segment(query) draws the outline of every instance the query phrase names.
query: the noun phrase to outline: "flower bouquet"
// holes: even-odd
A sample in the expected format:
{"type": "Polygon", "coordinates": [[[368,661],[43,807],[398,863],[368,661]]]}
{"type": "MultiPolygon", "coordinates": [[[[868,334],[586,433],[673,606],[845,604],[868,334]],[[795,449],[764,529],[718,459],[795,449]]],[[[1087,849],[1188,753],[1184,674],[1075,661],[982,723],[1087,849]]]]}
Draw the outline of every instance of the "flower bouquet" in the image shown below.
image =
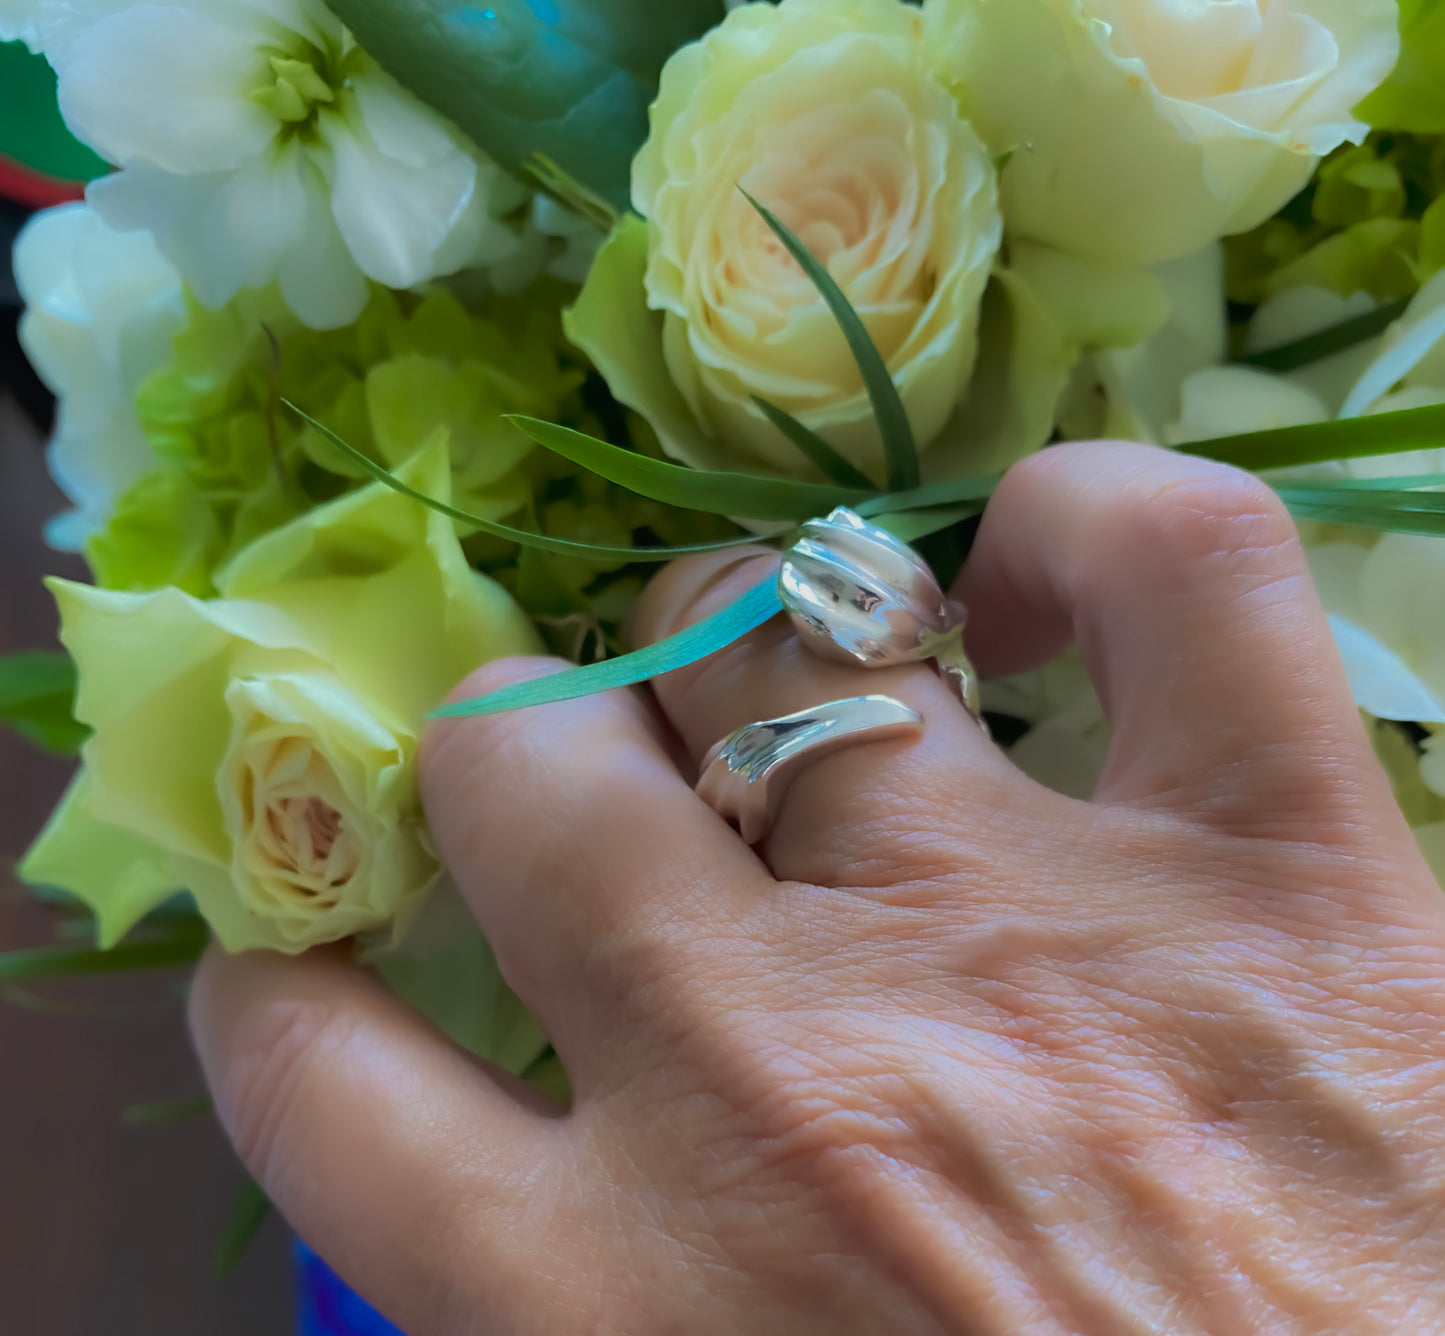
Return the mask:
{"type": "MultiPolygon", "coordinates": [[[[65,941],[0,957],[0,978],[185,964],[206,946],[297,952],[343,940],[462,1045],[565,1097],[565,1077],[460,904],[430,843],[414,772],[426,719],[522,708],[644,680],[715,652],[780,611],[768,585],[674,639],[629,653],[622,626],[653,564],[684,554],[790,539],[800,524],[845,505],[922,550],[947,583],[1003,470],[1058,441],[1111,436],[1185,450],[1259,473],[1297,516],[1356,696],[1427,857],[1445,875],[1445,8],[1426,0],[799,0],[731,5],[712,0],[0,0],[0,37],[25,43],[53,66],[65,125],[109,167],[77,201],[35,215],[15,247],[26,350],[60,402],[51,469],[74,506],[48,527],[53,546],[85,554],[94,583],[53,582],[66,652],[0,661],[0,715],[40,744],[81,754],[76,780],[21,868],[62,924],[93,916],[96,947],[65,941]],[[443,702],[479,663],[547,649],[577,666],[485,698],[443,702]]],[[[1063,792],[1087,796],[1103,762],[1108,725],[1078,660],[1069,654],[1043,671],[984,688],[994,734],[1024,770],[1063,792]]]]}

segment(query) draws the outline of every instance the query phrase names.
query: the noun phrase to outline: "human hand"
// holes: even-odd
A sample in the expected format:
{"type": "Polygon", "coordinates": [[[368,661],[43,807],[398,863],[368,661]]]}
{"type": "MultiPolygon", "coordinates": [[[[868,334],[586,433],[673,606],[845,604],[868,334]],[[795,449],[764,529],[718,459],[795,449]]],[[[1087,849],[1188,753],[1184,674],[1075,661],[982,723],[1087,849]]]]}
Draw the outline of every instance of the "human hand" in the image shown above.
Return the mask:
{"type": "MultiPolygon", "coordinates": [[[[208,957],[193,989],[193,1027],[221,1116],[243,1157],[290,1222],[412,1336],[476,1333],[1222,1333],[1445,1332],[1445,905],[1371,755],[1287,514],[1264,485],[1219,467],[1141,446],[1055,447],[1016,466],[994,497],[958,593],[971,609],[970,650],[984,675],[1024,670],[1077,638],[1115,729],[1108,767],[1092,804],[1052,795],[1019,774],[924,667],[866,675],[819,661],[778,621],[721,654],[640,690],[437,727],[424,762],[429,818],[446,859],[514,986],[552,1037],[576,1090],[567,1113],[457,1050],[341,955],[208,957]],[[903,698],[927,717],[922,740],[864,745],[824,759],[795,780],[773,833],[755,854],[693,794],[685,771],[716,739],[743,723],[874,689],[903,698]]],[[[655,639],[707,613],[763,577],[765,557],[740,565],[709,557],[671,568],[640,609],[640,634],[655,639]]],[[[484,668],[459,693],[472,696],[539,669],[515,662],[484,668]]]]}

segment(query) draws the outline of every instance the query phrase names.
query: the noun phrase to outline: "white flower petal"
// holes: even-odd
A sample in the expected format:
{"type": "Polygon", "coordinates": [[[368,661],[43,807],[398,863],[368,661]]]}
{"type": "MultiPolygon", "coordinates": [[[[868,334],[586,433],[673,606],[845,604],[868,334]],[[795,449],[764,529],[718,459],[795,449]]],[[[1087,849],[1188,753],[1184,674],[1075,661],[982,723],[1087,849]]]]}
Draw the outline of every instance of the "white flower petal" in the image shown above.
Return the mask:
{"type": "Polygon", "coordinates": [[[1372,405],[1413,372],[1445,336],[1445,305],[1424,316],[1383,352],[1356,384],[1341,410],[1340,416],[1346,418],[1357,417],[1366,413],[1372,405]]]}
{"type": "Polygon", "coordinates": [[[1175,446],[1246,432],[1312,424],[1329,420],[1328,410],[1311,391],[1276,376],[1244,366],[1209,367],[1190,376],[1181,387],[1181,412],[1179,420],[1165,427],[1163,435],[1164,443],[1175,446]]]}
{"type": "Polygon", "coordinates": [[[347,123],[339,114],[323,118],[329,156],[325,163],[332,192],[331,207],[337,225],[359,267],[368,276],[393,288],[407,288],[436,275],[436,256],[466,218],[477,188],[477,166],[459,150],[422,168],[385,154],[364,130],[347,123]]]}
{"type": "Polygon", "coordinates": [[[314,328],[340,328],[358,319],[369,295],[368,284],[336,226],[322,181],[314,175],[304,197],[305,217],[298,237],[282,258],[278,274],[281,290],[288,304],[302,322],[314,328]]]}
{"type": "Polygon", "coordinates": [[[1367,630],[1338,616],[1330,616],[1330,625],[1346,669],[1355,703],[1378,718],[1410,722],[1445,722],[1445,707],[1395,653],[1367,630]]]}
{"type": "Polygon", "coordinates": [[[146,164],[173,172],[216,172],[234,168],[273,139],[278,123],[246,95],[265,82],[267,69],[259,34],[246,30],[244,11],[199,13],[184,8],[138,5],[99,22],[80,33],[58,66],[60,107],[72,132],[117,165],[146,164]]]}
{"type": "Polygon", "coordinates": [[[135,417],[134,399],[141,382],[168,358],[172,340],[186,318],[180,277],[159,253],[149,234],[113,232],[90,207],[74,204],[40,213],[23,229],[15,250],[15,274],[28,307],[21,323],[21,337],[28,354],[59,400],[57,432],[49,456],[56,482],[79,509],[52,526],[48,535],[53,545],[73,550],[106,521],[117,496],[156,464],[135,417]]]}
{"type": "Polygon", "coordinates": [[[443,121],[388,76],[378,72],[354,81],[355,106],[366,134],[379,152],[408,166],[423,167],[443,160],[461,151],[454,135],[443,121]]]}

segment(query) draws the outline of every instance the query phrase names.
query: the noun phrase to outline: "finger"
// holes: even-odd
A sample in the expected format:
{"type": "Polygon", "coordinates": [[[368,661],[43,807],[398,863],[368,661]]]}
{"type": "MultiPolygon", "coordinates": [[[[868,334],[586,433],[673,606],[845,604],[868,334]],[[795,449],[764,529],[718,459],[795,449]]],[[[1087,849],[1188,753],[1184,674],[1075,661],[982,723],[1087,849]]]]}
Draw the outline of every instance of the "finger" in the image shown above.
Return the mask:
{"type": "MultiPolygon", "coordinates": [[[[824,661],[800,642],[785,619],[779,618],[717,654],[653,681],[655,695],[697,762],[721,738],[744,724],[793,713],[834,699],[878,693],[895,696],[925,717],[922,737],[856,745],[827,756],[797,775],[784,797],[773,832],[761,848],[777,877],[839,887],[885,886],[924,878],[952,860],[960,821],[981,822],[1033,788],[993,746],[932,669],[924,665],[870,671],[824,661]]],[[[726,605],[776,570],[777,556],[763,552],[744,563],[708,556],[681,561],[654,579],[635,615],[635,637],[649,642],[666,636],[726,605]]]]}
{"type": "Polygon", "coordinates": [[[506,1315],[526,1311],[535,1251],[546,1231],[536,1212],[536,1169],[562,1161],[556,1152],[561,1125],[520,1082],[469,1058],[338,951],[313,952],[295,959],[260,951],[232,957],[212,948],[197,973],[190,995],[190,1025],[220,1120],[247,1167],[291,1225],[350,1283],[407,1331],[442,1331],[461,1301],[495,1317],[497,1331],[513,1329],[506,1315]],[[458,1276],[475,1286],[463,1297],[452,1289],[458,1276]]]}
{"type": "MultiPolygon", "coordinates": [[[[422,783],[429,824],[445,861],[496,952],[503,975],[541,1022],[580,1089],[587,1086],[590,1072],[607,1061],[598,1044],[615,1020],[608,1009],[659,972],[679,970],[674,952],[714,938],[747,900],[772,881],[760,863],[694,794],[670,756],[661,721],[644,692],[624,690],[497,715],[442,722],[429,733],[422,751],[422,783]]],[[[560,666],[553,661],[513,660],[488,664],[459,688],[457,697],[477,695],[560,666]]]]}
{"type": "Polygon", "coordinates": [[[1164,802],[1263,829],[1313,810],[1327,820],[1358,817],[1362,783],[1373,783],[1368,747],[1294,526],[1283,504],[1263,482],[1235,469],[1147,446],[1099,442],[1051,448],[1014,467],[995,492],[956,594],[970,607],[969,649],[986,676],[1018,672],[1042,663],[1071,641],[1078,642],[1116,734],[1098,796],[1108,800],[1164,802]]]}

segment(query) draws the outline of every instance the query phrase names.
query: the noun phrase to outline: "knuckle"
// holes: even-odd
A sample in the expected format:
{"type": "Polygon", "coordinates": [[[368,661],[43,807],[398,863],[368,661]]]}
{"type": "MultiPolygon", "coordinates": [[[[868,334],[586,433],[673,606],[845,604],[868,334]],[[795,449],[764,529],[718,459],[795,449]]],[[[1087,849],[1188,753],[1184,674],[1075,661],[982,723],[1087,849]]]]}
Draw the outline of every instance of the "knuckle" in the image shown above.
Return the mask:
{"type": "Polygon", "coordinates": [[[742,548],[731,552],[700,554],[675,562],[654,579],[644,592],[635,615],[635,623],[644,641],[666,638],[729,603],[767,576],[777,566],[778,556],[770,549],[760,546],[742,548]]]}
{"type": "Polygon", "coordinates": [[[1125,489],[1099,518],[1098,535],[1103,559],[1094,570],[1100,583],[1113,583],[1120,571],[1153,573],[1157,580],[1183,588],[1206,583],[1237,600],[1265,594],[1274,589],[1292,589],[1305,578],[1306,567],[1296,528],[1284,504],[1265,483],[1239,471],[1220,467],[1125,489]]]}
{"type": "Polygon", "coordinates": [[[1187,557],[1207,557],[1274,552],[1296,543],[1296,532],[1289,514],[1277,495],[1262,481],[1235,469],[1222,469],[1188,473],[1154,485],[1125,492],[1106,520],[1110,531],[1122,535],[1136,550],[1141,546],[1150,552],[1187,557]]]}

